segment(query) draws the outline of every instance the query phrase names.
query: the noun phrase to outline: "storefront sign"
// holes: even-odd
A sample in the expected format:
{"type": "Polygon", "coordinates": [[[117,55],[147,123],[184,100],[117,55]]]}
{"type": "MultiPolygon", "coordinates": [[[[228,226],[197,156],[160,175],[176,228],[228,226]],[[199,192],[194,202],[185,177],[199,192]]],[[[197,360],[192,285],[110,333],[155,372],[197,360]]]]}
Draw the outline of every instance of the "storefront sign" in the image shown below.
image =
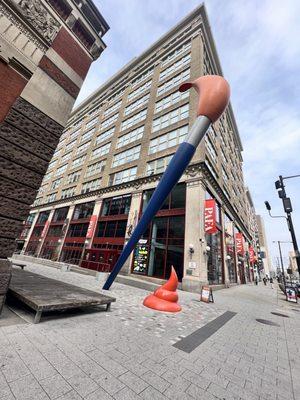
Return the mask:
{"type": "Polygon", "coordinates": [[[240,232],[236,233],[235,237],[236,243],[237,254],[242,255],[243,257],[244,253],[244,248],[243,237],[242,233],[238,233],[240,232]]]}
{"type": "Polygon", "coordinates": [[[50,222],[47,220],[44,227],[42,232],[41,235],[42,238],[45,237],[48,230],[48,229],[50,222]]]}
{"type": "Polygon", "coordinates": [[[90,220],[86,236],[86,238],[92,238],[94,233],[97,222],[97,215],[92,215],[90,219],[90,220]]]}
{"type": "Polygon", "coordinates": [[[249,259],[251,264],[253,264],[255,261],[255,254],[254,249],[251,245],[249,248],[249,259]]]}
{"type": "Polygon", "coordinates": [[[205,229],[205,233],[208,234],[214,234],[217,232],[216,219],[216,203],[214,199],[207,199],[209,200],[205,200],[204,220],[205,229]]]}
{"type": "Polygon", "coordinates": [[[201,290],[201,294],[200,301],[207,302],[205,303],[214,302],[212,291],[212,289],[211,288],[207,286],[203,286],[201,290]]]}
{"type": "Polygon", "coordinates": [[[286,289],[286,293],[287,301],[297,303],[297,297],[295,289],[291,287],[287,287],[286,289]]]}
{"type": "Polygon", "coordinates": [[[145,273],[147,268],[148,251],[148,247],[146,245],[140,244],[136,246],[134,253],[134,269],[133,267],[134,272],[139,273],[145,273]]]}

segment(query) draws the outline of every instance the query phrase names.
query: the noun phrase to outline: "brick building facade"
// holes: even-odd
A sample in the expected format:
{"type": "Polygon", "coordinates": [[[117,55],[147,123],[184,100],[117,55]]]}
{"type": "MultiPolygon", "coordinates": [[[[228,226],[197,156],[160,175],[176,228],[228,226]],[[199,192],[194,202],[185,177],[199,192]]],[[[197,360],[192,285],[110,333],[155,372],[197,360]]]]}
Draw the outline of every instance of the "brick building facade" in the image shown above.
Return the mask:
{"type": "Polygon", "coordinates": [[[91,0],[0,0],[0,90],[1,94],[0,111],[0,142],[1,148],[0,165],[0,310],[1,310],[10,275],[7,257],[11,256],[15,248],[15,240],[22,228],[22,222],[28,215],[30,206],[34,200],[59,140],[90,65],[101,53],[105,47],[102,38],[109,27],[91,0]]]}

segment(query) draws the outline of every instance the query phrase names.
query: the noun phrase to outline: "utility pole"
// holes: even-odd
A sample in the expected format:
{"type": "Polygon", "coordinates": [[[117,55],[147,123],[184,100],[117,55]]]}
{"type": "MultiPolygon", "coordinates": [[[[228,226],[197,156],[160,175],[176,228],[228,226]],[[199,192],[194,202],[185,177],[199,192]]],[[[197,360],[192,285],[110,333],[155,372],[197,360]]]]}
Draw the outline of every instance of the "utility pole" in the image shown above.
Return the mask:
{"type": "Polygon", "coordinates": [[[298,175],[287,177],[283,177],[280,175],[278,180],[275,183],[275,187],[278,192],[279,198],[281,198],[283,203],[283,207],[287,217],[286,216],[289,232],[290,230],[296,260],[299,276],[300,274],[300,255],[299,253],[297,241],[293,224],[291,214],[293,210],[290,198],[286,196],[285,187],[283,180],[286,179],[298,177],[300,176],[298,175]]]}

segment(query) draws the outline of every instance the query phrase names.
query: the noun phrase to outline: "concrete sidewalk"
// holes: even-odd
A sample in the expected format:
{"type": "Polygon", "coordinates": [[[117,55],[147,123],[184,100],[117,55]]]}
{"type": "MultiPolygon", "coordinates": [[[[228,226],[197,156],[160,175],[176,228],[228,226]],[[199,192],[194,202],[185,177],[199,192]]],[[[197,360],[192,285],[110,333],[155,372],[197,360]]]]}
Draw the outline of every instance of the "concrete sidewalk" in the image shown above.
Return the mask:
{"type": "MultiPolygon", "coordinates": [[[[118,299],[110,312],[74,312],[58,316],[45,318],[39,325],[33,325],[15,318],[11,326],[0,325],[0,399],[36,399],[85,400],[186,399],[267,399],[286,400],[299,398],[300,388],[300,355],[299,348],[300,308],[298,304],[288,304],[277,290],[269,287],[244,285],[215,292],[215,304],[200,303],[197,295],[179,291],[183,311],[178,314],[165,314],[153,311],[141,306],[147,291],[115,283],[110,294],[118,299]],[[228,310],[238,313],[190,354],[176,348],[172,345],[220,316],[228,310]],[[260,318],[272,321],[280,326],[263,325],[255,320],[260,318]],[[272,315],[271,311],[286,314],[289,318],[272,315]]],[[[49,267],[32,267],[28,270],[70,283],[101,292],[101,284],[94,277],[59,271],[49,267]]]]}

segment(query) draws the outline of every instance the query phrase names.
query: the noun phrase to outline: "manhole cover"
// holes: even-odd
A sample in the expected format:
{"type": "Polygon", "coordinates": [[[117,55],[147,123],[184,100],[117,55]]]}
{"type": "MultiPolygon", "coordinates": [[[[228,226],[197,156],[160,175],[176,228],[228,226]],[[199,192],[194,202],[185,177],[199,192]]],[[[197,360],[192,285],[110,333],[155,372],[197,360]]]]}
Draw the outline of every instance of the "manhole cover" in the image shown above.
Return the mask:
{"type": "Polygon", "coordinates": [[[262,319],[256,319],[257,322],[268,325],[272,326],[276,326],[279,327],[280,325],[276,323],[273,322],[273,321],[262,319]]]}
{"type": "Polygon", "coordinates": [[[276,312],[271,312],[271,314],[278,316],[289,318],[289,316],[288,315],[276,312]]]}

